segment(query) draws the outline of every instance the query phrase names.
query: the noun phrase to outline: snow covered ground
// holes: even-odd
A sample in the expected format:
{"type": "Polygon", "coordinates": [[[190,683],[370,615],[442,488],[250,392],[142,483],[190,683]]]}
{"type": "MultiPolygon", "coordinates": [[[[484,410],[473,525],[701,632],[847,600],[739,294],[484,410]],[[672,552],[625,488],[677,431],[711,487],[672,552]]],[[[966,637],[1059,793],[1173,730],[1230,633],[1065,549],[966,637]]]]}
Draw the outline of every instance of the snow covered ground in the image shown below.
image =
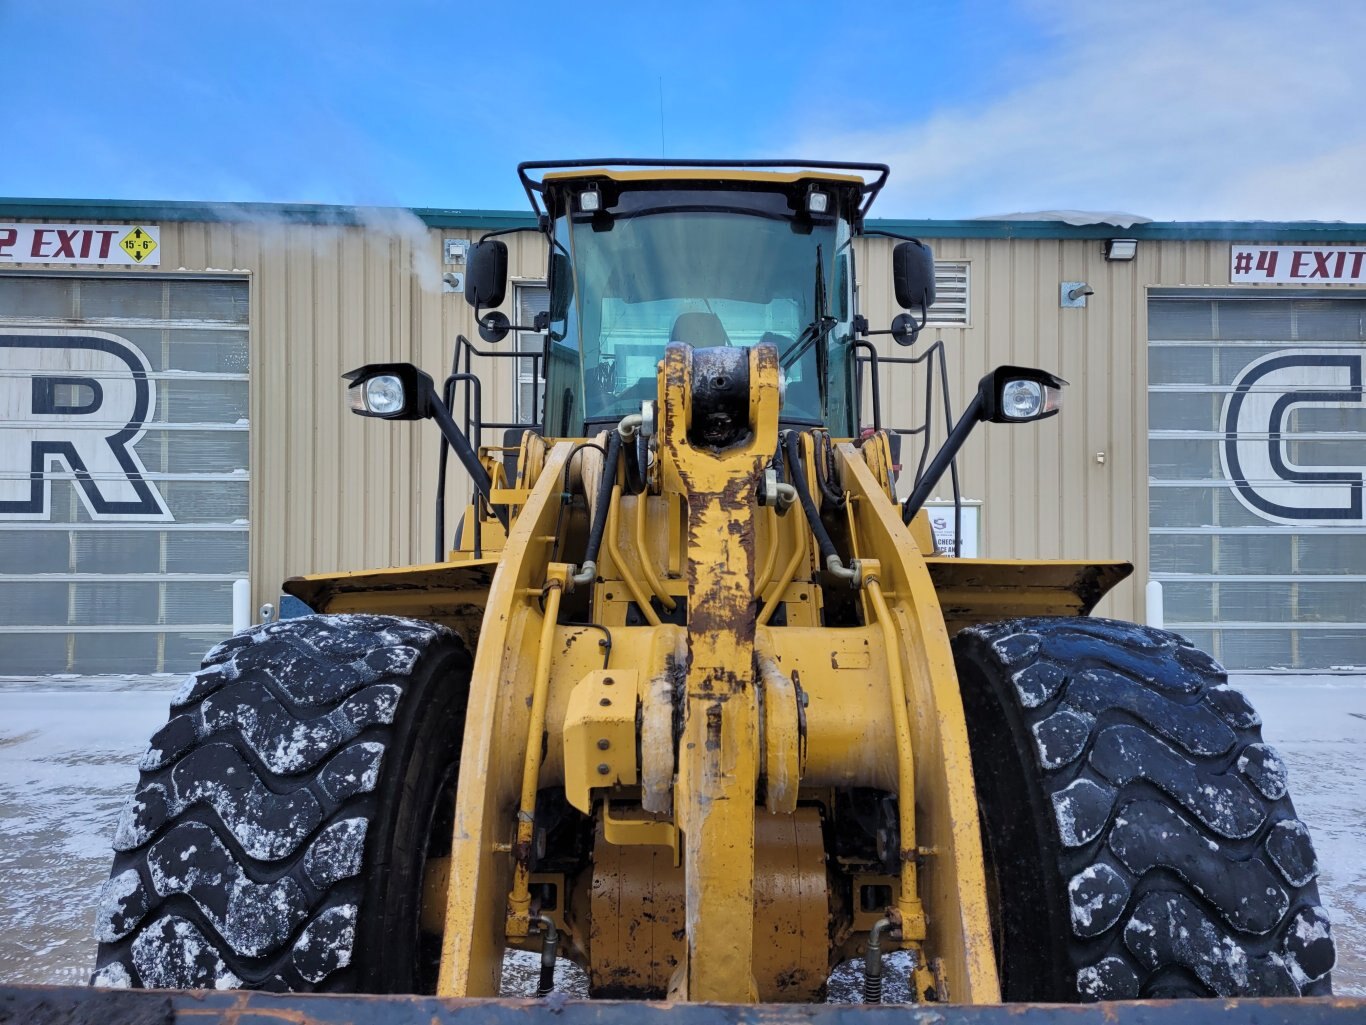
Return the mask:
{"type": "MultiPolygon", "coordinates": [[[[169,677],[130,677],[112,681],[106,678],[51,678],[40,681],[0,678],[0,938],[0,983],[84,983],[93,963],[92,923],[97,894],[109,870],[109,841],[122,804],[136,781],[136,764],[150,735],[165,721],[169,699],[180,679],[169,677]]],[[[1333,920],[1338,952],[1335,986],[1340,994],[1366,995],[1366,731],[1366,677],[1245,677],[1234,678],[1263,716],[1265,737],[1286,757],[1297,810],[1310,827],[1320,859],[1322,895],[1333,920]]],[[[507,990],[534,985],[534,965],[509,964],[507,990]]]]}

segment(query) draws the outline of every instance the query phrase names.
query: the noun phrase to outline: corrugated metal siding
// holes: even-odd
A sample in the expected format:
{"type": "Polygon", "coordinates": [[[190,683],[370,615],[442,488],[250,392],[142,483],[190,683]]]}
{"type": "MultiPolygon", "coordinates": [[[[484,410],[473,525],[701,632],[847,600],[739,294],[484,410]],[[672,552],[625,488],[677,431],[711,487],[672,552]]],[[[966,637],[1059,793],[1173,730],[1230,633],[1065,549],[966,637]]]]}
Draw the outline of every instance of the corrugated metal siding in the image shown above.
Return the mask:
{"type": "Polygon", "coordinates": [[[444,319],[461,299],[440,293],[440,233],[394,221],[367,227],[284,224],[167,224],[162,227],[163,267],[236,269],[250,272],[252,353],[251,440],[255,477],[251,503],[253,604],[276,600],[280,580],[295,574],[396,564],[430,557],[432,479],[436,456],[435,431],[423,424],[391,424],[355,417],[345,408],[343,372],[368,362],[413,360],[440,378],[451,352],[444,319]]]}
{"type": "MultiPolygon", "coordinates": [[[[997,365],[1008,363],[1052,369],[1070,382],[1060,416],[1031,426],[981,425],[959,459],[963,496],[983,499],[982,556],[996,558],[1126,559],[1135,562],[1136,575],[1103,604],[1100,612],[1130,619],[1142,611],[1142,581],[1146,581],[1146,318],[1145,285],[1158,282],[1158,245],[1142,244],[1139,258],[1131,263],[1106,263],[1097,240],[928,239],[939,259],[968,261],[972,305],[969,328],[929,326],[912,352],[943,339],[955,416],[965,407],[982,375],[997,365]],[[1087,281],[1095,290],[1085,309],[1059,308],[1059,285],[1062,280],[1087,281]]],[[[863,305],[874,329],[887,326],[895,312],[891,292],[890,241],[866,240],[859,271],[863,305]]],[[[913,387],[906,368],[898,368],[883,380],[883,407],[893,409],[897,399],[922,404],[918,373],[913,387]]],[[[874,339],[881,353],[904,356],[908,352],[885,335],[874,339]]],[[[936,408],[936,445],[943,434],[943,419],[936,408]]],[[[902,459],[910,473],[914,455],[907,450],[902,459]]],[[[938,488],[941,498],[951,494],[947,480],[938,488]]],[[[1173,257],[1185,246],[1173,243],[1173,257]]]]}
{"type": "MultiPolygon", "coordinates": [[[[371,361],[412,360],[440,381],[450,366],[456,334],[464,333],[484,349],[463,296],[440,291],[442,238],[477,238],[477,232],[427,228],[414,219],[391,215],[370,227],[258,223],[163,223],[161,271],[215,269],[249,272],[251,279],[252,571],[255,603],[274,599],[280,579],[293,574],[425,561],[431,558],[437,433],[429,424],[385,424],[352,416],[345,408],[341,372],[371,361]]],[[[927,239],[942,259],[967,261],[971,280],[970,327],[929,327],[913,353],[935,339],[944,340],[954,409],[960,412],[982,374],[1002,362],[1053,369],[1072,382],[1060,417],[1025,427],[984,425],[961,457],[963,495],[984,500],[983,554],[989,557],[1122,558],[1134,561],[1137,573],[1101,610],[1127,618],[1141,613],[1147,542],[1146,287],[1179,285],[1228,287],[1228,243],[1143,241],[1132,263],[1107,263],[1096,240],[927,239]],[[1086,280],[1095,290],[1085,309],[1060,309],[1057,288],[1062,280],[1086,280]]],[[[868,239],[858,253],[861,303],[874,329],[886,328],[895,312],[890,291],[890,240],[868,239]]],[[[513,364],[491,360],[483,367],[485,419],[513,418],[513,364]]],[[[506,235],[514,278],[540,280],[546,256],[538,235],[506,235]]],[[[883,374],[884,410],[921,399],[921,379],[902,368],[883,374]]],[[[453,529],[469,490],[457,471],[450,484],[448,529],[453,529]]],[[[873,339],[883,354],[906,355],[887,335],[873,339]]]]}

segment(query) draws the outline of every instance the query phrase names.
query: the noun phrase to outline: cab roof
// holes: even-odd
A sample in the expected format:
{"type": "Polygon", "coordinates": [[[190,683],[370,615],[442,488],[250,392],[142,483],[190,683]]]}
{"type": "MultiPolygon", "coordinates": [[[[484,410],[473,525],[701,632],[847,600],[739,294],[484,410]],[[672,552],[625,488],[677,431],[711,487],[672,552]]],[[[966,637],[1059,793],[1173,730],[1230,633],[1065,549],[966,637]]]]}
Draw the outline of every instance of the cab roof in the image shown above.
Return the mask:
{"type": "Polygon", "coordinates": [[[547,188],[582,180],[604,179],[624,183],[642,183],[666,181],[720,183],[791,185],[803,180],[859,189],[858,218],[864,217],[888,178],[889,168],[886,164],[813,160],[655,160],[635,158],[594,158],[524,162],[518,165],[518,173],[533,209],[538,216],[543,215],[542,201],[547,188]]]}

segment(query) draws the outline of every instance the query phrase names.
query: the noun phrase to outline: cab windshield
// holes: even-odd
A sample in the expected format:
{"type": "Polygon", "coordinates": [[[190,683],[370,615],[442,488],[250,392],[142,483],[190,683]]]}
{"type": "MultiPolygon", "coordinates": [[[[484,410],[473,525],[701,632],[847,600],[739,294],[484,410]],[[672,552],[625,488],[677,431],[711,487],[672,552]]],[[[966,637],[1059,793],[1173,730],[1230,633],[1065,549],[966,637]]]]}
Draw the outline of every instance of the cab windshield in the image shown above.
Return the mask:
{"type": "Polygon", "coordinates": [[[787,378],[783,421],[817,424],[827,422],[831,384],[843,395],[846,359],[830,359],[830,345],[844,345],[851,308],[848,268],[848,221],[833,215],[815,221],[795,214],[784,191],[654,189],[622,192],[613,206],[596,214],[575,214],[557,217],[551,273],[552,315],[546,401],[546,429],[563,436],[640,411],[641,401],[656,397],[656,367],[669,340],[681,341],[697,347],[775,345],[787,378]]]}

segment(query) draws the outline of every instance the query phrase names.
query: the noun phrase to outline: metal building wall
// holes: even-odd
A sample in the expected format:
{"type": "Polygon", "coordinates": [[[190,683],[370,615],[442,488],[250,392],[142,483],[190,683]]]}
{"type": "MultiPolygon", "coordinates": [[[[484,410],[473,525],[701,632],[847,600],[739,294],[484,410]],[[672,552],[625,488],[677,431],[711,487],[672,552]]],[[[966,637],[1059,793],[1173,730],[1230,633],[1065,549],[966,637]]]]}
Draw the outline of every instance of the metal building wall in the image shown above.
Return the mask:
{"type": "MultiPolygon", "coordinates": [[[[981,375],[1002,362],[1052,369],[1070,382],[1059,417],[1034,425],[980,427],[960,457],[964,497],[984,499],[981,555],[993,558],[1127,559],[1135,565],[1135,574],[1100,605],[1099,614],[1142,620],[1148,576],[1148,298],[1151,288],[1227,289],[1231,286],[1229,240],[1141,240],[1133,262],[1109,262],[1098,239],[928,239],[938,260],[963,260],[970,265],[970,322],[968,328],[928,327],[916,349],[941,338],[945,344],[955,411],[961,410],[981,375]],[[1062,281],[1084,281],[1094,289],[1085,308],[1061,308],[1059,287],[1062,281]]],[[[874,328],[886,326],[894,312],[890,286],[890,241],[867,240],[860,268],[863,302],[874,328]]],[[[1264,296],[1295,293],[1296,285],[1259,285],[1239,292],[1264,296]]],[[[891,397],[920,399],[884,381],[883,409],[893,408],[891,397]]],[[[1275,232],[1277,245],[1322,244],[1275,232]]],[[[874,340],[883,354],[900,348],[885,335],[874,340]]],[[[1333,293],[1362,295],[1362,286],[1336,285],[1333,293]]]]}
{"type": "MultiPolygon", "coordinates": [[[[440,380],[449,369],[457,333],[477,339],[472,312],[459,294],[442,291],[442,239],[477,237],[478,231],[430,229],[406,212],[384,212],[364,226],[256,222],[162,224],[163,268],[229,268],[250,273],[252,285],[251,447],[253,478],[251,509],[253,606],[276,599],[280,582],[289,575],[430,561],[434,550],[435,471],[439,435],[431,424],[389,423],[357,417],[347,410],[342,372],[370,362],[412,361],[440,380]]],[[[512,368],[509,361],[489,361],[475,368],[486,374],[483,411],[486,419],[512,420],[512,368]]],[[[513,276],[538,279],[544,274],[544,252],[535,236],[509,236],[513,276]]],[[[454,463],[447,526],[453,529],[469,490],[454,463]]]]}
{"type": "MultiPolygon", "coordinates": [[[[1146,286],[1160,284],[1216,285],[1220,258],[1206,242],[1141,242],[1134,262],[1107,262],[1099,240],[929,238],[937,259],[969,263],[970,313],[968,327],[928,327],[915,348],[943,339],[955,414],[962,410],[982,375],[1000,364],[1035,366],[1055,372],[1070,382],[1059,416],[1033,425],[981,425],[959,458],[963,496],[983,500],[981,556],[991,558],[1121,559],[1135,563],[1135,574],[1102,603],[1099,614],[1140,619],[1147,573],[1147,521],[1146,286]],[[1061,308],[1059,288],[1061,281],[1085,281],[1095,290],[1084,308],[1061,308]]],[[[895,311],[891,291],[890,242],[867,241],[859,272],[863,303],[874,328],[886,326],[895,311]]],[[[884,410],[908,399],[905,376],[882,384],[884,410]]],[[[886,336],[874,339],[880,352],[895,354],[899,347],[886,336]]],[[[938,495],[951,494],[946,480],[938,495]]],[[[1227,285],[1226,248],[1222,268],[1227,285]]]]}

